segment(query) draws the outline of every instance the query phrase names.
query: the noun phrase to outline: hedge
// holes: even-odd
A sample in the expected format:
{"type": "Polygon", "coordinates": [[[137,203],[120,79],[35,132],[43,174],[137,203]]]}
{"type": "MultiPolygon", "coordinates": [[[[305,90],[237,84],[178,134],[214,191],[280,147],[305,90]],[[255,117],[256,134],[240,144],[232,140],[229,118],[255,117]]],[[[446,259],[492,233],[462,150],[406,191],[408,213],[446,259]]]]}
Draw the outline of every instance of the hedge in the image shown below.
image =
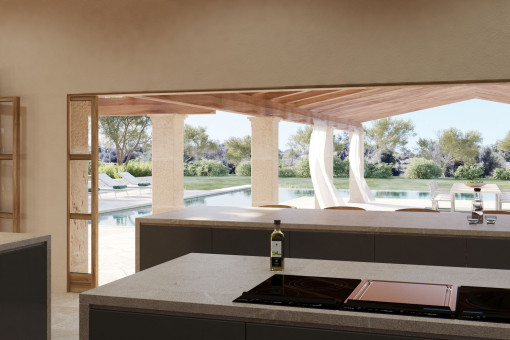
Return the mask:
{"type": "Polygon", "coordinates": [[[228,168],[224,164],[219,161],[210,160],[206,159],[201,160],[187,163],[184,168],[184,175],[187,176],[224,176],[228,175],[228,168]]]}
{"type": "Polygon", "coordinates": [[[435,164],[432,160],[428,160],[424,158],[413,158],[408,166],[407,166],[405,174],[406,177],[412,179],[431,179],[440,177],[442,173],[441,168],[435,164]]]}

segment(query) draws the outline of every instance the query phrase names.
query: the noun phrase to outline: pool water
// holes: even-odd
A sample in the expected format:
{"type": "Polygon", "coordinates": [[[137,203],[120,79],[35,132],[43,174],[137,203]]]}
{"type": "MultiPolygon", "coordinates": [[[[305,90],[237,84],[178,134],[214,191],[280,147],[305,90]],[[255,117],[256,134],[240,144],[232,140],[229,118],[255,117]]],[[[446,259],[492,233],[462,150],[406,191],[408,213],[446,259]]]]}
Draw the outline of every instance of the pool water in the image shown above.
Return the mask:
{"type": "MultiPolygon", "coordinates": [[[[251,188],[243,190],[215,195],[189,199],[185,199],[184,205],[186,207],[207,205],[208,206],[226,206],[247,207],[251,207],[251,188]]],[[[144,207],[99,214],[99,225],[118,226],[134,226],[136,218],[152,214],[152,208],[150,205],[144,207]]],[[[414,199],[430,199],[430,192],[408,191],[384,191],[378,190],[373,192],[376,198],[414,199]]],[[[293,189],[279,188],[279,201],[282,202],[301,197],[314,197],[314,189],[293,189]]],[[[473,200],[473,194],[456,194],[456,200],[473,200]]],[[[344,198],[349,196],[349,190],[339,190],[339,195],[344,198]]],[[[486,195],[483,199],[489,201],[494,199],[494,195],[486,195]]]]}

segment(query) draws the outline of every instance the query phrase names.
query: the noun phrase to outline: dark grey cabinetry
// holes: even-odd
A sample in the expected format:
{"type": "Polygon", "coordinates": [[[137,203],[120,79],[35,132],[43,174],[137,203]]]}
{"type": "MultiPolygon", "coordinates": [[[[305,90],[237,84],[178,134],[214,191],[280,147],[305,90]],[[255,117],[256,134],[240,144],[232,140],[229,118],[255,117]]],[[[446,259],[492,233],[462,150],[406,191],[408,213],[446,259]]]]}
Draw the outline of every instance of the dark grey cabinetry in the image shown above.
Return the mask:
{"type": "Polygon", "coordinates": [[[425,265],[452,266],[462,267],[466,265],[466,239],[460,238],[441,237],[419,236],[391,235],[375,235],[375,262],[411,264],[425,265]]]}
{"type": "Polygon", "coordinates": [[[295,327],[258,324],[252,324],[248,323],[246,326],[246,340],[265,340],[269,339],[288,340],[338,340],[342,339],[357,340],[414,340],[423,339],[425,338],[405,337],[399,336],[351,332],[347,331],[329,330],[295,327]]]}
{"type": "Polygon", "coordinates": [[[35,245],[8,251],[0,252],[0,339],[47,339],[48,313],[48,288],[47,243],[35,245]]]}
{"type": "Polygon", "coordinates": [[[269,246],[270,232],[266,230],[253,230],[231,229],[212,229],[212,252],[218,254],[238,255],[259,256],[269,256],[269,246]]]}
{"type": "Polygon", "coordinates": [[[510,269],[510,240],[490,239],[467,239],[467,267],[483,268],[506,269],[510,269]]]}
{"type": "Polygon", "coordinates": [[[151,267],[168,261],[187,254],[191,252],[198,253],[212,253],[211,236],[211,228],[190,228],[144,225],[140,230],[140,238],[139,242],[140,246],[140,270],[146,269],[151,267]]]}
{"type": "Polygon", "coordinates": [[[89,316],[89,340],[124,340],[137,339],[163,340],[172,339],[201,340],[205,339],[212,340],[241,340],[245,338],[245,324],[241,322],[237,322],[181,317],[162,315],[126,312],[97,309],[90,309],[89,316]]]}
{"type": "Polygon", "coordinates": [[[327,232],[305,232],[291,231],[290,253],[290,257],[297,258],[334,260],[372,262],[374,261],[374,236],[369,234],[325,233],[327,232]]]}

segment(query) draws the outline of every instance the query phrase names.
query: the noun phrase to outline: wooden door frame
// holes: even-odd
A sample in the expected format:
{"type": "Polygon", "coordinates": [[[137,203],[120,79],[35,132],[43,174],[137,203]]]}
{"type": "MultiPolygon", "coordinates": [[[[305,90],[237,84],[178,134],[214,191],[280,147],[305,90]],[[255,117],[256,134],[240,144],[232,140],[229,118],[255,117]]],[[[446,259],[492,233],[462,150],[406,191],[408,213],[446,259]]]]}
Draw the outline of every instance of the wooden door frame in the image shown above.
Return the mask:
{"type": "Polygon", "coordinates": [[[92,288],[97,287],[98,283],[98,182],[97,178],[98,174],[98,97],[94,95],[68,95],[67,102],[67,290],[71,292],[82,292],[92,288]],[[91,273],[81,273],[71,272],[71,263],[70,259],[71,245],[70,224],[72,219],[81,220],[91,220],[91,244],[89,245],[91,252],[91,273]],[[71,154],[71,148],[72,137],[71,134],[71,103],[74,101],[87,101],[91,102],[91,154],[71,154]],[[91,161],[91,209],[90,213],[71,213],[71,161],[91,161]]]}
{"type": "Polygon", "coordinates": [[[12,231],[16,233],[20,233],[20,96],[16,96],[12,97],[0,97],[0,103],[12,103],[13,109],[13,125],[12,154],[0,154],[0,160],[12,160],[13,164],[12,169],[13,198],[12,196],[13,204],[13,208],[12,212],[0,212],[0,218],[12,219],[13,226],[12,231]]]}

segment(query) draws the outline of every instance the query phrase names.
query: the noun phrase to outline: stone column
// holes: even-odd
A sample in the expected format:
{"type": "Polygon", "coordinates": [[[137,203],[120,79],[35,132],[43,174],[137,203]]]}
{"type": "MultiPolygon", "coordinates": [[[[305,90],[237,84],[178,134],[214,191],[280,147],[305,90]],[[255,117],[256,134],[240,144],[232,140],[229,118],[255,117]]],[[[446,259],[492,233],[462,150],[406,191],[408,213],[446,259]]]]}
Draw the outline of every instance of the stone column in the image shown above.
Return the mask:
{"type": "Polygon", "coordinates": [[[184,121],[187,115],[179,114],[156,114],[148,116],[152,119],[152,194],[153,214],[176,209],[183,208],[184,204],[184,166],[183,162],[184,144],[184,121]]]}
{"type": "Polygon", "coordinates": [[[251,162],[252,206],[258,206],[270,204],[278,204],[278,190],[279,186],[278,179],[278,167],[279,163],[278,146],[278,124],[281,118],[273,117],[249,117],[252,127],[251,154],[251,162]]]}
{"type": "Polygon", "coordinates": [[[352,141],[353,137],[353,133],[349,130],[350,142],[349,158],[351,161],[352,157],[358,157],[359,161],[359,167],[354,167],[354,162],[350,161],[349,164],[349,188],[350,194],[349,203],[364,203],[365,199],[363,198],[361,185],[356,181],[356,177],[360,178],[364,180],[364,133],[362,132],[359,133],[360,142],[355,144],[357,144],[357,148],[358,149],[354,150],[352,141]]]}

